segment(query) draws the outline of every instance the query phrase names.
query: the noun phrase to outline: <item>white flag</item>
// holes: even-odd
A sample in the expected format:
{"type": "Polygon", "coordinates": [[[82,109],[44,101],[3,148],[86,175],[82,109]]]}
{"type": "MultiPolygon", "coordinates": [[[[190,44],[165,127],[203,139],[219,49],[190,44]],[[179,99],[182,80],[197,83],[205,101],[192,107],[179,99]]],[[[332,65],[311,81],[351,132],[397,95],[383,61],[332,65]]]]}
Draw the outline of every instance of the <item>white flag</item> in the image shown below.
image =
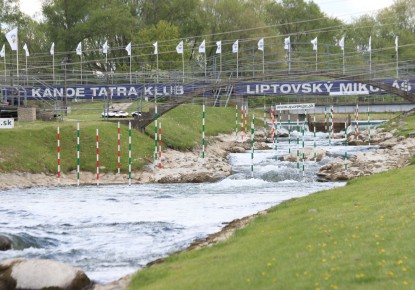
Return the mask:
{"type": "Polygon", "coordinates": [[[395,41],[395,51],[398,52],[398,44],[399,40],[398,36],[396,36],[395,41]]]}
{"type": "Polygon", "coordinates": [[[154,49],[154,54],[157,55],[158,53],[158,42],[154,42],[156,43],[153,43],[154,49]]]}
{"type": "Polygon", "coordinates": [[[8,41],[12,50],[18,50],[18,32],[17,28],[15,28],[7,33],[6,34],[6,38],[8,41]]]}
{"type": "Polygon", "coordinates": [[[371,52],[371,36],[369,37],[368,48],[368,52],[371,52]]]}
{"type": "Polygon", "coordinates": [[[291,47],[290,42],[290,36],[284,39],[284,49],[290,50],[290,45],[291,47]]]}
{"type": "Polygon", "coordinates": [[[199,53],[206,53],[205,40],[202,40],[204,41],[200,44],[199,49],[199,53]]]}
{"type": "Polygon", "coordinates": [[[217,47],[216,52],[217,54],[221,54],[222,51],[221,46],[221,41],[217,41],[216,43],[217,47]]]}
{"type": "Polygon", "coordinates": [[[264,51],[264,38],[261,38],[258,42],[258,50],[264,51]]]}
{"type": "Polygon", "coordinates": [[[108,47],[109,49],[108,45],[108,41],[107,41],[103,44],[102,51],[105,55],[106,54],[108,53],[108,47]]]}
{"type": "Polygon", "coordinates": [[[237,39],[232,46],[232,53],[238,53],[239,47],[239,43],[237,39]]]}
{"type": "Polygon", "coordinates": [[[53,57],[54,53],[54,46],[55,46],[54,42],[53,42],[50,49],[50,53],[53,57]]]}
{"type": "Polygon", "coordinates": [[[23,48],[25,51],[26,57],[30,56],[28,48],[26,42],[23,47],[23,48]]]}
{"type": "Polygon", "coordinates": [[[318,41],[317,36],[315,39],[311,40],[311,44],[313,45],[313,50],[317,50],[318,48],[318,41]]]}
{"type": "Polygon", "coordinates": [[[176,46],[176,50],[178,54],[183,54],[183,41],[182,41],[176,46]]]}
{"type": "Polygon", "coordinates": [[[76,54],[78,55],[82,55],[82,44],[80,41],[76,49],[76,54]]]}
{"type": "Polygon", "coordinates": [[[5,55],[5,45],[3,44],[2,50],[0,52],[0,57],[3,57],[4,59],[5,55]]]}
{"type": "Polygon", "coordinates": [[[344,51],[344,48],[345,36],[344,36],[340,39],[339,44],[340,48],[344,51]]]}
{"type": "Polygon", "coordinates": [[[131,56],[131,41],[126,47],[125,49],[127,52],[128,56],[131,56]]]}

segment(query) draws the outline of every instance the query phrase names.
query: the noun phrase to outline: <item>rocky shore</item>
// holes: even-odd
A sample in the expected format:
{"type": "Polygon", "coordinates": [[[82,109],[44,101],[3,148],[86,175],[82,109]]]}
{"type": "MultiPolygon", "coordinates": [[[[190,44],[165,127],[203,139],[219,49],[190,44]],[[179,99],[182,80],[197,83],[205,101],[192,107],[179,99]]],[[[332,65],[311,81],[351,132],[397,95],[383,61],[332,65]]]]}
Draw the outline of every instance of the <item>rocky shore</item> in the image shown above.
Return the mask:
{"type": "MultiPolygon", "coordinates": [[[[208,139],[206,149],[205,158],[201,158],[201,149],[185,152],[181,152],[169,149],[163,152],[161,167],[156,164],[148,164],[142,171],[133,173],[133,183],[168,183],[191,182],[209,182],[221,179],[231,174],[232,170],[227,158],[229,152],[243,152],[250,149],[250,143],[247,136],[235,138],[235,135],[221,135],[208,139]]],[[[408,165],[415,152],[415,138],[394,137],[392,133],[379,129],[371,132],[370,141],[377,149],[366,152],[360,152],[346,159],[342,156],[337,157],[322,167],[317,175],[322,179],[329,180],[346,180],[360,176],[368,175],[408,165]]],[[[55,261],[32,260],[23,260],[3,261],[0,265],[0,289],[16,289],[16,285],[25,285],[27,273],[32,273],[30,269],[44,267],[43,273],[44,281],[47,281],[46,273],[51,280],[61,276],[60,285],[64,285],[60,289],[80,289],[67,286],[70,285],[79,285],[77,281],[81,281],[85,287],[97,290],[121,290],[126,288],[131,279],[132,274],[106,285],[93,285],[79,269],[57,265],[55,261]],[[45,270],[49,268],[54,269],[53,271],[45,270]],[[38,266],[33,268],[33,262],[38,266]]],[[[0,174],[0,189],[8,189],[41,186],[57,186],[57,180],[56,175],[21,173],[0,174]]],[[[248,217],[240,220],[233,221],[220,232],[210,236],[205,240],[195,242],[189,249],[199,248],[210,245],[227,238],[237,229],[249,223],[252,217],[248,217]]],[[[101,174],[100,179],[100,184],[128,184],[127,174],[101,174]]],[[[369,144],[369,133],[365,131],[358,134],[351,133],[347,136],[348,144],[353,145],[369,144]]],[[[259,129],[256,133],[256,149],[270,148],[266,145],[267,132],[259,129]]],[[[81,185],[96,185],[96,177],[94,173],[82,172],[81,177],[81,185]]],[[[76,172],[62,175],[61,186],[76,185],[76,172]]],[[[327,152],[318,149],[317,160],[323,159],[327,152]]],[[[308,150],[305,154],[308,160],[314,158],[313,150],[308,150]]],[[[288,161],[295,161],[296,157],[288,155],[281,158],[288,161]]],[[[43,284],[43,288],[51,286],[48,284],[43,284]]],[[[7,239],[4,243],[7,251],[7,239]]]]}

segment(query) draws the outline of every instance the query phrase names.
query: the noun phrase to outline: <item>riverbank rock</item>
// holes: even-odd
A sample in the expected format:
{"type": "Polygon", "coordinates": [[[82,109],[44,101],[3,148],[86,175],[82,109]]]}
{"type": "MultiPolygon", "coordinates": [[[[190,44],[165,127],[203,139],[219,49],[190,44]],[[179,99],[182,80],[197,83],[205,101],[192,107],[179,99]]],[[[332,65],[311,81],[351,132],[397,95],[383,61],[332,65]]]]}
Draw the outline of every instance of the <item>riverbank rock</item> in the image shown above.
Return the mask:
{"type": "Polygon", "coordinates": [[[73,290],[88,289],[91,285],[90,279],[80,270],[59,262],[50,260],[32,259],[12,259],[4,261],[0,265],[0,289],[4,290],[25,289],[38,290],[36,289],[73,290]]]}
{"type": "Polygon", "coordinates": [[[6,251],[11,249],[12,247],[12,243],[11,239],[6,236],[0,235],[0,251],[6,251]]]}
{"type": "MultiPolygon", "coordinates": [[[[285,155],[280,158],[281,160],[285,161],[296,162],[297,160],[297,151],[296,149],[292,149],[290,154],[285,155]]],[[[313,160],[314,160],[314,148],[304,148],[304,157],[306,161],[313,160]]],[[[327,156],[328,151],[318,148],[316,148],[316,159],[317,161],[321,161],[325,156],[327,156]]],[[[303,149],[301,148],[300,147],[299,152],[300,160],[302,160],[303,149]]]]}
{"type": "Polygon", "coordinates": [[[380,144],[380,148],[374,151],[366,152],[360,152],[350,157],[346,162],[347,166],[347,170],[346,170],[344,158],[337,158],[331,161],[322,167],[317,175],[322,178],[333,181],[349,179],[360,176],[365,176],[401,167],[408,165],[412,157],[415,153],[415,138],[410,138],[400,141],[396,138],[392,138],[380,144]]]}

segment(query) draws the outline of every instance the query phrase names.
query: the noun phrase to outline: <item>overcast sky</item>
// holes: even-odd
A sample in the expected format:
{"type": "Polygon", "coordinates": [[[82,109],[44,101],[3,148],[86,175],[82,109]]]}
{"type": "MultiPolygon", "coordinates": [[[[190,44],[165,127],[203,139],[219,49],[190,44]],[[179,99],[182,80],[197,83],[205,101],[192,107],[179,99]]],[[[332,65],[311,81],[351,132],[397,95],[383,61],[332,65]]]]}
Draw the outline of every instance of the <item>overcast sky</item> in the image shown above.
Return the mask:
{"type": "MultiPolygon", "coordinates": [[[[394,0],[314,0],[314,2],[318,4],[323,12],[330,16],[338,18],[345,21],[350,21],[353,17],[357,17],[363,14],[366,14],[377,11],[379,9],[389,6],[393,4],[394,0]]],[[[21,6],[21,10],[25,13],[33,17],[36,13],[41,11],[41,0],[20,0],[21,6]]]]}

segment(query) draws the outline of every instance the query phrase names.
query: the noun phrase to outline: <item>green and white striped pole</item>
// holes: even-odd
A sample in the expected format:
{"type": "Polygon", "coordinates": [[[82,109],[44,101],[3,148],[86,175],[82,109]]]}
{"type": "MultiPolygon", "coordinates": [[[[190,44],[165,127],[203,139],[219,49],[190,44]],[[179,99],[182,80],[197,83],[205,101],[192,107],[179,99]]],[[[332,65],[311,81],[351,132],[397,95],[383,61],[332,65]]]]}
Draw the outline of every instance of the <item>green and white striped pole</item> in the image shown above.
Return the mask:
{"type": "Polygon", "coordinates": [[[298,114],[297,115],[297,124],[296,128],[297,134],[296,142],[297,144],[296,157],[297,165],[296,163],[297,167],[297,174],[299,174],[300,167],[299,160],[300,151],[299,148],[300,144],[299,146],[299,138],[300,130],[298,114]]]}
{"type": "Polygon", "coordinates": [[[316,119],[315,114],[314,112],[313,119],[313,141],[314,161],[317,162],[316,144],[316,119]]]}
{"type": "Polygon", "coordinates": [[[131,179],[132,175],[131,173],[132,159],[131,155],[132,145],[132,138],[131,125],[131,121],[129,122],[128,135],[128,177],[130,187],[131,185],[131,179]]]}
{"type": "Polygon", "coordinates": [[[303,122],[302,131],[302,175],[304,178],[305,174],[305,121],[303,122]]]}
{"type": "Polygon", "coordinates": [[[77,186],[81,185],[80,184],[80,125],[78,121],[77,126],[77,186]]]}
{"type": "Polygon", "coordinates": [[[345,135],[345,141],[344,145],[346,146],[344,158],[344,170],[347,174],[347,160],[348,156],[347,151],[348,142],[347,137],[347,122],[345,122],[345,129],[344,127],[345,135]]]}
{"type": "Polygon", "coordinates": [[[245,104],[243,112],[243,125],[244,131],[243,133],[245,137],[247,134],[247,107],[245,104]]]}
{"type": "Polygon", "coordinates": [[[163,167],[162,162],[162,124],[160,120],[159,124],[158,133],[158,167],[161,169],[163,167]]]}
{"type": "Polygon", "coordinates": [[[272,105],[270,109],[271,113],[270,111],[271,117],[271,126],[272,124],[271,133],[272,144],[272,148],[275,148],[275,115],[273,106],[272,105]]]}
{"type": "Polygon", "coordinates": [[[205,156],[205,106],[203,103],[202,110],[202,158],[206,157],[205,156]]]}
{"type": "Polygon", "coordinates": [[[275,125],[275,120],[274,123],[274,147],[273,145],[275,152],[275,159],[279,158],[278,157],[278,119],[275,125]]]}
{"type": "Polygon", "coordinates": [[[157,105],[155,106],[154,123],[154,160],[156,166],[156,163],[158,155],[158,118],[157,105]]]}
{"type": "Polygon", "coordinates": [[[329,129],[328,127],[329,131],[329,145],[331,145],[332,127],[333,128],[332,124],[333,120],[332,111],[330,108],[329,121],[329,129]]]}
{"type": "Polygon", "coordinates": [[[372,145],[371,144],[371,125],[369,105],[367,107],[368,123],[368,146],[372,145]]]}
{"type": "Polygon", "coordinates": [[[118,120],[117,135],[117,166],[118,174],[120,174],[121,162],[121,136],[120,127],[120,123],[118,120]]]}
{"type": "Polygon", "coordinates": [[[288,152],[290,155],[291,151],[291,121],[290,114],[288,111],[288,133],[289,131],[288,136],[288,152]]]}
{"type": "Polygon", "coordinates": [[[99,130],[97,127],[96,132],[96,181],[98,187],[100,183],[100,169],[99,152],[99,130]]]}
{"type": "Polygon", "coordinates": [[[254,142],[254,130],[255,132],[254,123],[254,115],[252,116],[251,129],[251,176],[253,179],[254,175],[254,142]]]}

